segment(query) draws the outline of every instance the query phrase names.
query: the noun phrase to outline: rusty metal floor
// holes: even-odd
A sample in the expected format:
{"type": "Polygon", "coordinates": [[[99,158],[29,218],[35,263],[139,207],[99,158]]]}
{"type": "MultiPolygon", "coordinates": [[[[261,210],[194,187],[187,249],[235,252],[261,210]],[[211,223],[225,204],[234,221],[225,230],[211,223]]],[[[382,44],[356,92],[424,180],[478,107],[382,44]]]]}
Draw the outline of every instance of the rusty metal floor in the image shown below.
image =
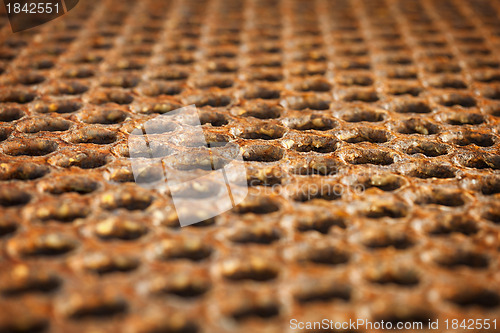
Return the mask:
{"type": "Polygon", "coordinates": [[[400,1],[390,0],[276,0],[82,1],[74,10],[56,21],[22,33],[12,34],[5,15],[0,20],[0,332],[121,332],[140,333],[177,332],[299,332],[290,328],[290,319],[301,321],[358,319],[428,323],[429,319],[500,318],[500,2],[491,0],[400,1]],[[127,136],[136,126],[156,116],[189,104],[198,106],[204,131],[215,141],[234,141],[244,149],[250,191],[247,200],[234,210],[199,224],[180,229],[169,195],[135,185],[128,155],[127,136]],[[304,188],[342,188],[343,192],[322,191],[300,192],[304,188]]]}

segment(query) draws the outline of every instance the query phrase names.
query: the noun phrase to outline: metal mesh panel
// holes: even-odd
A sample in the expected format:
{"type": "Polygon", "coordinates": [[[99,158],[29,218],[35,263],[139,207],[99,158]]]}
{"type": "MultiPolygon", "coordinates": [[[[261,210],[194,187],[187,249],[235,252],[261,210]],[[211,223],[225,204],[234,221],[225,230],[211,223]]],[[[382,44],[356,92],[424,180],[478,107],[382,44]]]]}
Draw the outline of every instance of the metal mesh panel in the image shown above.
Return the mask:
{"type": "Polygon", "coordinates": [[[499,3],[495,1],[272,0],[222,1],[218,0],[144,1],[105,0],[97,2],[83,1],[65,17],[30,31],[12,34],[4,16],[0,33],[0,332],[289,332],[292,317],[300,321],[364,319],[391,321],[422,321],[451,318],[498,318],[500,314],[500,173],[499,137],[500,121],[500,40],[499,3]],[[128,156],[127,136],[141,123],[190,103],[197,105],[205,133],[215,141],[234,141],[243,148],[250,188],[247,200],[232,211],[199,224],[180,228],[169,196],[135,184],[128,156]]]}

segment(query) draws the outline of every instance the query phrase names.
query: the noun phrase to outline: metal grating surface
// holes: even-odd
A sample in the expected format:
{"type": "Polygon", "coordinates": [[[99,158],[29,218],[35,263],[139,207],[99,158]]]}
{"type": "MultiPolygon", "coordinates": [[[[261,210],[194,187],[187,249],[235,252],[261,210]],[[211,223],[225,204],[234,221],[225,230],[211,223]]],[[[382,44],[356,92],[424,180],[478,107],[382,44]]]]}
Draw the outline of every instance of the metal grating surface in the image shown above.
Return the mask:
{"type": "Polygon", "coordinates": [[[500,107],[500,3],[496,1],[359,1],[259,0],[237,1],[84,1],[64,18],[25,33],[12,34],[4,16],[0,33],[0,332],[290,332],[289,319],[308,320],[361,318],[390,321],[424,321],[439,318],[500,318],[500,157],[499,153],[500,107]],[[139,123],[188,103],[198,105],[206,133],[217,140],[236,140],[244,149],[251,189],[247,202],[235,210],[201,224],[179,229],[169,196],[134,185],[127,154],[127,136],[139,123]],[[303,193],[297,189],[338,185],[347,190],[340,195],[331,192],[303,193]],[[362,194],[351,190],[360,184],[367,188],[362,194]]]}

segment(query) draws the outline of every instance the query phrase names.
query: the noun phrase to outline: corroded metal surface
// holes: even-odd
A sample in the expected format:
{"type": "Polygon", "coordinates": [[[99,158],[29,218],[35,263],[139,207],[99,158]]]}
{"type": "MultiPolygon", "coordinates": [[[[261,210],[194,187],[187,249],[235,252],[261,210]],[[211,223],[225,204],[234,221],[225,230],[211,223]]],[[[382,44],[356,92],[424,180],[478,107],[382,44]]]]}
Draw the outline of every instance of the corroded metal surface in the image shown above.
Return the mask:
{"type": "Polygon", "coordinates": [[[3,15],[0,41],[0,332],[289,332],[289,319],[308,320],[361,318],[390,321],[423,321],[450,318],[498,318],[500,314],[500,157],[499,153],[500,107],[500,3],[493,1],[348,1],[272,0],[222,1],[218,0],[140,1],[107,0],[94,3],[83,1],[67,16],[30,31],[12,34],[3,15]],[[128,158],[127,137],[136,126],[160,114],[195,103],[209,142],[235,141],[244,149],[250,192],[246,202],[223,216],[180,229],[169,195],[135,185],[128,158]]]}

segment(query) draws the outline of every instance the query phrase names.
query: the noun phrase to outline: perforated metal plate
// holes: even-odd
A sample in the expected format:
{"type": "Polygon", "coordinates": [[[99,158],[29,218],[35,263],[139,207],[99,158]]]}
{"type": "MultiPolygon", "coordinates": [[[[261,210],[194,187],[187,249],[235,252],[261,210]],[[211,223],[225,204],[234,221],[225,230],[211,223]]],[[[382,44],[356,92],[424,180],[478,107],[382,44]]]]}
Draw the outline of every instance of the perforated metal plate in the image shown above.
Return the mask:
{"type": "Polygon", "coordinates": [[[26,32],[11,34],[5,15],[1,15],[0,46],[0,332],[297,332],[289,327],[291,318],[300,321],[358,319],[428,323],[428,319],[500,318],[500,157],[499,153],[500,107],[500,3],[496,1],[387,1],[240,0],[115,1],[82,1],[73,11],[58,20],[26,32]],[[248,174],[249,196],[237,209],[202,223],[180,229],[169,195],[135,185],[128,157],[127,137],[137,126],[158,115],[191,103],[198,107],[205,134],[215,142],[232,141],[242,146],[248,174]]]}

